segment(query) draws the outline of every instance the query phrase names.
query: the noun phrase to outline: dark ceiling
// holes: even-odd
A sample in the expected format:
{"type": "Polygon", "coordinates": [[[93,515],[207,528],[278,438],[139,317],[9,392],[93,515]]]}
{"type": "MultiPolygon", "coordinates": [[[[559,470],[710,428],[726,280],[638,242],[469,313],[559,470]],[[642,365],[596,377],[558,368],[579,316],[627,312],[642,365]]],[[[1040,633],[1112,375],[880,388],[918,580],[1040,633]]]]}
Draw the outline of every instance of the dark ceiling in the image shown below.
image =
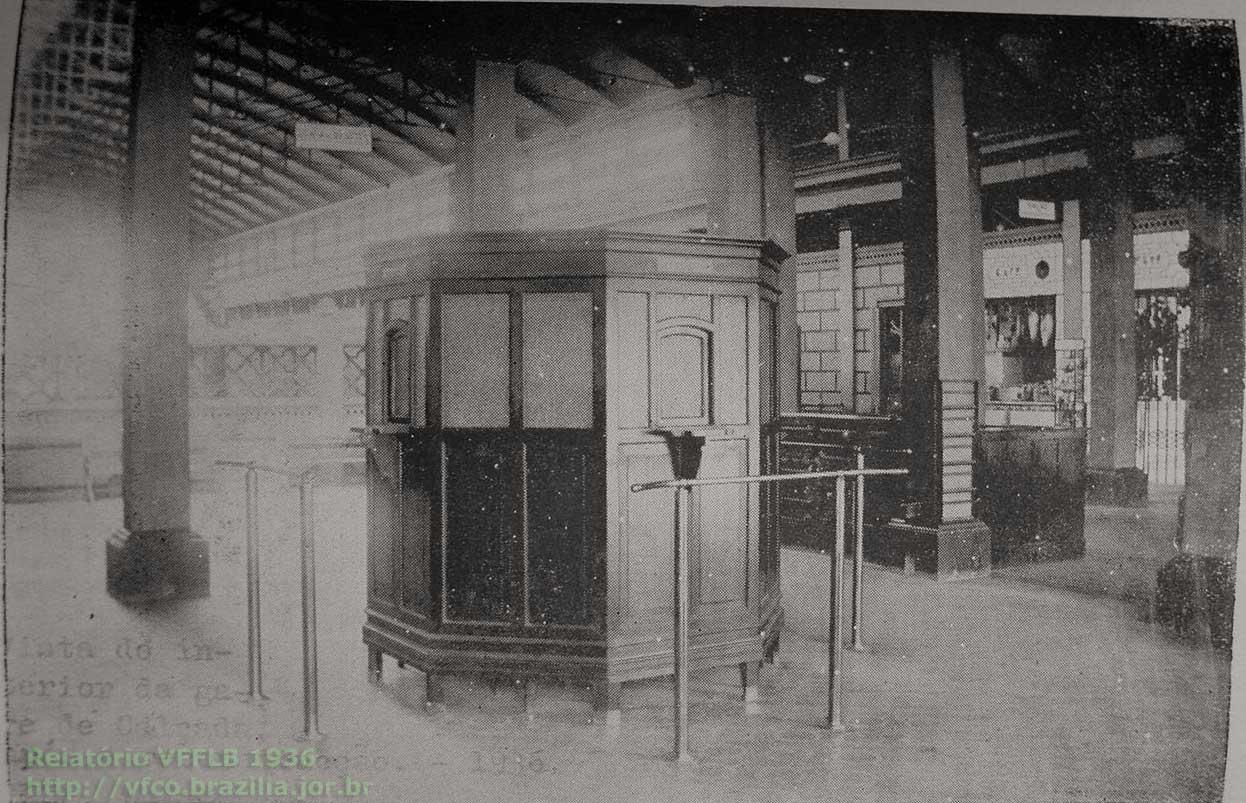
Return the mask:
{"type": "MultiPolygon", "coordinates": [[[[939,33],[964,45],[969,124],[979,135],[1079,127],[1088,99],[1118,103],[1137,132],[1184,132],[1210,116],[1239,115],[1235,42],[1232,27],[1211,23],[1163,23],[1144,20],[684,6],[202,0],[196,53],[194,154],[195,206],[201,237],[242,230],[382,186],[454,159],[459,107],[469,100],[475,59],[517,62],[517,89],[525,99],[520,136],[572,125],[599,112],[707,81],[772,101],[793,144],[814,142],[836,125],[836,86],[845,86],[848,117],[867,151],[893,148],[889,132],[903,88],[895,70],[907,56],[902,45],[914,28],[939,33]],[[374,151],[366,155],[293,149],[292,130],[298,120],[368,124],[374,131],[374,151]]],[[[119,180],[125,174],[133,0],[77,0],[68,4],[62,23],[42,47],[18,79],[14,168],[39,181],[52,169],[119,180]]]]}

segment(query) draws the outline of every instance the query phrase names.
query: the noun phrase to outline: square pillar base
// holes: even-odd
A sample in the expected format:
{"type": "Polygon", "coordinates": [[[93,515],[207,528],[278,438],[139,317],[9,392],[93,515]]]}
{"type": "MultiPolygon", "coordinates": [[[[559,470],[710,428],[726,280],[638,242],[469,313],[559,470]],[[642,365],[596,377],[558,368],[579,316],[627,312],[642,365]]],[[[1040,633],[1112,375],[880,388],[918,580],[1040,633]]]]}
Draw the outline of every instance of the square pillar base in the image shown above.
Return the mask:
{"type": "Polygon", "coordinates": [[[106,582],[109,595],[124,603],[133,604],[173,599],[205,598],[209,596],[209,562],[208,543],[201,537],[188,530],[157,530],[135,533],[122,530],[116,533],[106,542],[106,582]]]}
{"type": "Polygon", "coordinates": [[[1175,556],[1158,571],[1155,616],[1157,620],[1198,641],[1226,651],[1231,648],[1235,597],[1235,565],[1233,561],[1219,557],[1185,553],[1175,556]]]}
{"type": "Polygon", "coordinates": [[[960,579],[985,576],[990,574],[991,532],[987,525],[976,519],[943,523],[934,527],[893,520],[877,527],[873,538],[866,540],[866,556],[886,565],[901,567],[908,571],[932,574],[939,579],[960,579]]]}

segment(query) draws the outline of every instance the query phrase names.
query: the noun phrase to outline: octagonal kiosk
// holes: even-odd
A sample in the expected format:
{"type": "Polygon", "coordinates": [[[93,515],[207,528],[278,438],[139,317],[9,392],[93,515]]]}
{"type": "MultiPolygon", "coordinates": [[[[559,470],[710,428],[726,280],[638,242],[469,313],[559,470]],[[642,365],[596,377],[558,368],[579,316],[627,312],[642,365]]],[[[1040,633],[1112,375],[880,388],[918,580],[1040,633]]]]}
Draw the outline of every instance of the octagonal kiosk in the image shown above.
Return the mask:
{"type": "MultiPolygon", "coordinates": [[[[370,252],[367,282],[367,609],[363,637],[375,679],[387,654],[428,674],[429,701],[439,700],[443,673],[524,683],[537,677],[570,681],[598,689],[598,704],[617,710],[619,683],[672,673],[674,492],[631,493],[630,484],[672,478],[672,462],[661,429],[705,436],[701,477],[769,473],[775,464],[777,272],[785,253],[772,243],[696,236],[576,231],[453,235],[394,240],[370,252]]],[[[761,661],[774,653],[782,620],[772,484],[698,487],[690,519],[691,667],[740,664],[747,693],[761,661]]]]}

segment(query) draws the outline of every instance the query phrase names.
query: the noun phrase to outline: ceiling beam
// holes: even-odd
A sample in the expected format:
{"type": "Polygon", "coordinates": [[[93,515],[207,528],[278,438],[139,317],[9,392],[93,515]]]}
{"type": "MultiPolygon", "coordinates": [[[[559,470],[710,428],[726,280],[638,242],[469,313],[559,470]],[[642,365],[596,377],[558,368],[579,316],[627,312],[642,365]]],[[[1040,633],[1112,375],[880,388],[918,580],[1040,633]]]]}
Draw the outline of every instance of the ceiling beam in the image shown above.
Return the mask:
{"type": "MultiPolygon", "coordinates": [[[[263,214],[251,209],[235,200],[203,180],[191,180],[191,191],[200,194],[204,197],[212,199],[218,207],[231,211],[233,217],[241,222],[247,228],[254,228],[270,221],[263,214]]],[[[192,166],[192,176],[197,172],[192,166]]]]}
{"type": "Polygon", "coordinates": [[[307,208],[259,177],[252,177],[217,156],[192,148],[191,159],[194,167],[224,186],[232,187],[237,196],[249,198],[255,209],[274,219],[279,219],[306,210],[307,208]]]}
{"type": "Polygon", "coordinates": [[[568,53],[554,56],[540,62],[563,73],[570,80],[581,86],[598,98],[604,106],[619,108],[618,104],[611,98],[605,87],[606,78],[592,67],[584,57],[568,53]]]}
{"type": "Polygon", "coordinates": [[[241,146],[247,144],[222,133],[196,117],[196,129],[192,133],[192,142],[195,152],[214,159],[223,165],[273,183],[276,189],[302,208],[312,208],[329,203],[337,199],[344,188],[337,186],[339,195],[329,195],[315,191],[292,177],[280,160],[273,160],[261,145],[254,143],[250,149],[241,146]]]}
{"type": "MultiPolygon", "coordinates": [[[[330,201],[375,187],[375,183],[365,176],[361,178],[351,172],[352,182],[343,177],[340,163],[334,163],[318,152],[305,149],[294,149],[286,133],[275,133],[268,123],[252,116],[241,119],[209,113],[210,104],[220,102],[197,96],[195,119],[213,140],[230,143],[236,149],[240,142],[255,146],[267,169],[281,171],[309,191],[330,201]]],[[[244,148],[239,151],[246,156],[251,152],[244,148]]]]}
{"type": "MultiPolygon", "coordinates": [[[[356,174],[353,167],[348,166],[353,182],[343,178],[343,164],[315,152],[301,151],[288,155],[282,152],[283,141],[271,133],[272,121],[240,106],[235,107],[220,98],[207,98],[202,91],[195,96],[195,120],[208,129],[219,128],[230,136],[256,145],[270,168],[279,163],[287,167],[283,172],[311,192],[329,201],[337,200],[376,186],[376,182],[365,174],[356,174]],[[243,122],[224,116],[211,115],[211,103],[229,108],[253,123],[249,130],[243,122]]],[[[100,107],[108,117],[119,119],[123,116],[128,121],[130,110],[129,87],[115,82],[98,80],[92,83],[92,90],[99,94],[93,99],[93,105],[100,107]]]]}
{"type": "MultiPolygon", "coordinates": [[[[337,121],[336,115],[322,108],[302,105],[276,91],[278,87],[297,92],[281,82],[272,81],[266,86],[249,81],[238,75],[214,74],[196,71],[196,79],[204,83],[210,100],[220,103],[220,95],[210,90],[216,86],[226,87],[233,94],[244,94],[251,105],[278,107],[290,115],[310,122],[333,123],[337,121]]],[[[392,180],[395,174],[402,175],[406,173],[401,166],[375,151],[365,154],[342,151],[324,151],[331,158],[349,163],[374,181],[384,184],[392,180]]],[[[257,116],[272,125],[277,122],[260,112],[257,116]]],[[[294,135],[294,125],[291,121],[288,127],[292,139],[294,135]]]]}
{"type": "MultiPolygon", "coordinates": [[[[229,20],[222,20],[210,26],[212,30],[246,42],[259,50],[269,50],[282,54],[297,64],[307,64],[323,74],[344,79],[363,94],[377,98],[383,98],[395,108],[414,115],[432,127],[453,137],[454,131],[449,114],[439,115],[418,102],[413,101],[383,82],[359,72],[343,69],[343,59],[326,58],[334,43],[341,40],[345,26],[322,38],[326,48],[319,50],[301,45],[294,36],[282,39],[253,26],[229,20]]],[[[423,87],[423,81],[407,76],[409,82],[423,87]]],[[[279,30],[289,35],[285,25],[279,22],[279,30]]]]}
{"type": "MultiPolygon", "coordinates": [[[[207,76],[197,76],[197,92],[202,99],[209,103],[248,118],[258,125],[283,134],[292,146],[295,138],[293,121],[272,118],[255,108],[256,104],[282,107],[280,103],[257,96],[244,80],[231,84],[216,77],[215,84],[226,90],[226,94],[211,91],[207,76]],[[235,88],[245,99],[233,97],[235,88]]],[[[365,154],[351,154],[343,152],[314,150],[306,149],[308,159],[322,164],[329,163],[335,166],[339,172],[346,171],[354,178],[363,180],[362,190],[385,184],[392,180],[392,172],[403,172],[395,164],[385,161],[393,169],[389,171],[378,168],[375,162],[362,158],[365,154]]],[[[322,116],[317,122],[331,122],[322,116]]],[[[249,133],[245,128],[240,134],[245,136],[249,133]]]]}
{"type": "MultiPolygon", "coordinates": [[[[256,129],[247,137],[240,136],[227,119],[209,117],[206,109],[208,102],[196,97],[194,116],[195,129],[192,133],[192,141],[199,140],[194,146],[196,151],[216,159],[224,165],[236,161],[235,167],[244,162],[250,169],[262,174],[278,185],[276,189],[296,200],[300,208],[314,208],[349,196],[353,192],[349,186],[324,175],[298,158],[298,154],[287,156],[269,142],[264,129],[256,129]],[[227,151],[233,158],[222,156],[214,151],[227,151]]],[[[85,115],[97,125],[102,121],[128,121],[128,99],[114,93],[102,93],[91,101],[85,115]]],[[[117,133],[124,153],[128,148],[124,133],[117,133]]]]}
{"type": "Polygon", "coordinates": [[[225,210],[221,209],[208,199],[192,191],[191,208],[196,213],[201,224],[205,222],[205,218],[210,220],[217,232],[226,236],[246,230],[247,226],[225,210]]]}
{"type": "MultiPolygon", "coordinates": [[[[406,75],[409,81],[424,90],[422,94],[433,99],[436,105],[448,104],[451,108],[470,99],[471,85],[453,70],[433,70],[436,79],[430,82],[428,71],[416,76],[410,72],[412,63],[429,60],[412,53],[412,42],[418,41],[420,54],[433,53],[447,44],[428,34],[417,39],[404,30],[386,30],[384,40],[377,39],[375,29],[366,32],[351,25],[341,25],[338,20],[316,15],[314,5],[292,16],[285,13],[288,9],[278,5],[262,5],[235,0],[235,9],[247,16],[249,30],[258,31],[257,25],[269,24],[270,31],[285,34],[286,38],[273,44],[299,61],[314,66],[332,75],[350,55],[364,59],[385,71],[406,75]],[[303,47],[299,42],[300,38],[314,39],[323,49],[303,47]]],[[[430,123],[446,122],[449,133],[456,133],[451,125],[454,114],[440,114],[421,106],[431,116],[430,123]]],[[[381,89],[368,76],[359,76],[361,90],[381,89]]]]}
{"type": "Polygon", "coordinates": [[[204,38],[199,38],[198,49],[209,56],[210,63],[222,63],[246,70],[260,77],[261,81],[266,77],[290,87],[295,92],[310,96],[331,109],[341,109],[365,124],[374,126],[401,140],[409,142],[425,151],[431,157],[442,164],[451,160],[453,149],[453,137],[436,129],[435,124],[419,126],[396,123],[371,105],[351,98],[345,93],[327,87],[315,80],[306,78],[270,60],[266,62],[253,56],[235,52],[204,38]],[[429,143],[426,133],[435,131],[449,140],[438,147],[429,143]]]}
{"type": "Polygon", "coordinates": [[[219,197],[210,193],[200,184],[192,182],[190,189],[192,206],[196,204],[211,210],[212,217],[227,226],[231,233],[248,230],[251,226],[244,217],[242,217],[220,202],[219,197]]]}
{"type": "Polygon", "coordinates": [[[264,203],[257,198],[240,190],[232,183],[206,172],[201,163],[191,162],[191,181],[216,194],[221,198],[257,217],[259,226],[280,219],[285,216],[281,211],[264,203]]]}

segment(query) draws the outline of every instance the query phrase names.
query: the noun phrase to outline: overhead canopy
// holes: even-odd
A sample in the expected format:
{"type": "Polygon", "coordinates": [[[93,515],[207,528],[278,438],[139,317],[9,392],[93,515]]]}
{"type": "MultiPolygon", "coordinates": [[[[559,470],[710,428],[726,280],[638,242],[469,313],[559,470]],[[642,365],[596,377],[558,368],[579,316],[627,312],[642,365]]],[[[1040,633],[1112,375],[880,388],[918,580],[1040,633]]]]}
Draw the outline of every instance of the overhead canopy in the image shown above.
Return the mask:
{"type": "MultiPolygon", "coordinates": [[[[708,80],[726,90],[770,97],[799,156],[815,160],[833,153],[821,139],[838,124],[836,88],[844,84],[855,155],[894,150],[892,126],[899,87],[893,69],[905,55],[892,50],[897,25],[941,26],[966,47],[968,116],[975,136],[990,138],[1040,130],[1068,130],[1079,125],[1089,79],[1125,103],[1140,133],[1178,132],[1222,111],[1219,100],[1237,76],[1231,27],[1163,24],[1152,21],[677,6],[488,4],[201,0],[196,56],[192,191],[198,237],[209,238],[240,231],[362,193],[455,159],[458,122],[471,93],[473,63],[480,58],[517,63],[516,89],[524,99],[518,134],[525,138],[708,80]],[[373,149],[360,153],[295,147],[295,126],[299,121],[370,127],[373,149]]],[[[24,54],[15,110],[14,179],[19,187],[67,176],[119,182],[126,175],[134,0],[44,0],[29,4],[27,31],[47,41],[24,54]]]]}

